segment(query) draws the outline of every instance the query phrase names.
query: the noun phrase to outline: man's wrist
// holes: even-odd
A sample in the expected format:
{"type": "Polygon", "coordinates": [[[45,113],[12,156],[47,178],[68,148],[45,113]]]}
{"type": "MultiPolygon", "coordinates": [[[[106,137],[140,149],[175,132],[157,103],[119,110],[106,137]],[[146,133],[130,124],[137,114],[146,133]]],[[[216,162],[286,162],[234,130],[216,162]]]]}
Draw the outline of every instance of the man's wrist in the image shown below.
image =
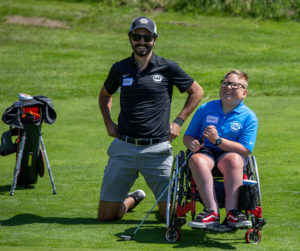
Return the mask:
{"type": "Polygon", "coordinates": [[[179,117],[175,117],[177,118],[173,120],[173,123],[175,123],[179,125],[181,128],[182,124],[183,126],[184,120],[179,117]]]}

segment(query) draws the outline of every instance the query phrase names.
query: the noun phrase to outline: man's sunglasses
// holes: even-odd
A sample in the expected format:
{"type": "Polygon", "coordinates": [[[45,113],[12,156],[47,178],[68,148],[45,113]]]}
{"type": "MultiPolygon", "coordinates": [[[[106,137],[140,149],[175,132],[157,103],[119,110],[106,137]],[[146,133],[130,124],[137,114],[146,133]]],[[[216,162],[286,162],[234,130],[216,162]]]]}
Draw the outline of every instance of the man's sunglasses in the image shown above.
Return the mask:
{"type": "Polygon", "coordinates": [[[142,37],[144,41],[147,42],[151,42],[156,36],[153,34],[143,34],[135,33],[131,33],[130,35],[133,41],[137,41],[135,42],[141,41],[142,37]]]}
{"type": "Polygon", "coordinates": [[[242,85],[243,84],[237,82],[233,82],[221,80],[221,87],[225,88],[226,87],[230,85],[232,89],[237,89],[241,87],[244,89],[246,88],[242,85]]]}

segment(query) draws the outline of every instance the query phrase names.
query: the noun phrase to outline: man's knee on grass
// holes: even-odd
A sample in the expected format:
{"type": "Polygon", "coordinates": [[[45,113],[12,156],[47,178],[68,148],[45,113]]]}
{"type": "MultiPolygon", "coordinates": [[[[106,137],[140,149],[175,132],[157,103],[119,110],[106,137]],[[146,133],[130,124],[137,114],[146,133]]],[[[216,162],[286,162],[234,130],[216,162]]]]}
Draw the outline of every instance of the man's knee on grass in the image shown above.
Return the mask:
{"type": "Polygon", "coordinates": [[[159,214],[162,220],[162,221],[166,221],[166,209],[167,203],[165,202],[158,202],[159,214]]]}
{"type": "Polygon", "coordinates": [[[98,220],[101,221],[111,221],[119,219],[123,217],[123,216],[126,212],[126,207],[124,203],[122,202],[111,202],[101,201],[99,202],[98,213],[98,220]]]}

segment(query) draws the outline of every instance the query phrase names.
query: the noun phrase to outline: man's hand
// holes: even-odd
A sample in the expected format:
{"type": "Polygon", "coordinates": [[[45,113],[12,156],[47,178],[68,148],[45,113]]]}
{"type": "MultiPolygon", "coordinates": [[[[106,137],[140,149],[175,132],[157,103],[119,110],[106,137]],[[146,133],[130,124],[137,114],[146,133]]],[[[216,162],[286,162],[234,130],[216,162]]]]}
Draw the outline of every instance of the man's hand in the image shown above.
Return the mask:
{"type": "Polygon", "coordinates": [[[117,137],[117,133],[118,125],[116,123],[112,122],[109,126],[106,126],[107,130],[109,136],[113,137],[117,137]]]}
{"type": "Polygon", "coordinates": [[[179,136],[181,128],[177,123],[172,122],[170,125],[170,130],[169,141],[172,142],[175,138],[179,136]]]}
{"type": "MultiPolygon", "coordinates": [[[[178,118],[182,120],[184,122],[193,111],[199,103],[201,100],[203,95],[203,91],[200,85],[195,81],[194,81],[192,85],[185,91],[189,94],[183,108],[182,109],[176,118],[178,118]]],[[[181,128],[182,127],[178,124],[173,122],[170,125],[170,130],[169,141],[172,142],[175,138],[179,136],[181,128]]]]}

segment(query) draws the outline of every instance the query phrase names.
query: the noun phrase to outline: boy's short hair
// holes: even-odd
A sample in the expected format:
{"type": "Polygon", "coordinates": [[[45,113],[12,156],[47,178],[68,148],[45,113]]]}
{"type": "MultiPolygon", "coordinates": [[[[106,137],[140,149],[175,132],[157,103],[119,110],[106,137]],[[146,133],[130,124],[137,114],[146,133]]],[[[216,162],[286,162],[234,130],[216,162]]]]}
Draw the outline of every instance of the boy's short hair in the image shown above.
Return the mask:
{"type": "Polygon", "coordinates": [[[234,74],[237,75],[239,79],[243,80],[243,84],[246,90],[248,87],[248,77],[247,73],[243,72],[244,71],[234,70],[229,71],[231,72],[226,73],[225,77],[223,78],[226,79],[230,74],[234,74]]]}

